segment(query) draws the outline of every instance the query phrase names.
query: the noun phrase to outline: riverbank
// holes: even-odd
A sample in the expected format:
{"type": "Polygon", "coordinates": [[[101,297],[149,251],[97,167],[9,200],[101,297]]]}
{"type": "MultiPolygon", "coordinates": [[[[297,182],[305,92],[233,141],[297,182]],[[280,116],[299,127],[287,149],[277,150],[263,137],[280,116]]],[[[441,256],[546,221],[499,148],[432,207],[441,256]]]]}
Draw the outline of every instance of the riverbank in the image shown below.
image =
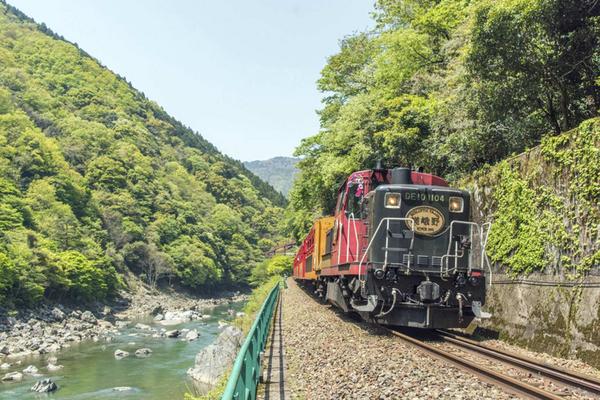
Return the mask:
{"type": "Polygon", "coordinates": [[[194,382],[185,372],[194,365],[197,354],[210,345],[218,338],[244,306],[245,302],[224,303],[208,309],[201,319],[194,319],[174,325],[164,325],[150,314],[127,320],[123,327],[117,328],[117,332],[95,342],[90,340],[73,343],[56,353],[14,359],[10,360],[11,368],[1,371],[2,375],[9,373],[22,374],[21,381],[0,382],[0,400],[40,400],[40,395],[31,391],[38,381],[49,379],[59,387],[49,398],[57,400],[110,400],[117,398],[124,400],[157,400],[182,398],[194,382]]]}
{"type": "Polygon", "coordinates": [[[0,313],[0,372],[7,371],[25,357],[40,356],[51,353],[58,353],[74,344],[88,340],[93,342],[108,341],[134,320],[151,315],[162,329],[153,329],[148,332],[159,337],[167,334],[169,326],[176,325],[189,321],[207,319],[209,311],[216,307],[246,300],[247,294],[236,292],[229,292],[215,298],[201,298],[174,291],[162,291],[151,290],[144,285],[138,284],[134,293],[122,292],[119,299],[109,304],[98,303],[82,307],[59,304],[46,304],[34,309],[24,309],[11,314],[0,313]]]}

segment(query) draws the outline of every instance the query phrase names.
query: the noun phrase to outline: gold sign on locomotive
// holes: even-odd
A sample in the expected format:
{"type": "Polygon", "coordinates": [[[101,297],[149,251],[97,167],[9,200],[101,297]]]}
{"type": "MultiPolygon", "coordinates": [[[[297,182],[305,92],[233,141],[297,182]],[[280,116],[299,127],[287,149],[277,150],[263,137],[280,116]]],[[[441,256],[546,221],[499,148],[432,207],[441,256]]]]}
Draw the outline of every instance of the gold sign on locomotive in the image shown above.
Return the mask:
{"type": "Polygon", "coordinates": [[[438,234],[444,228],[445,222],[443,214],[436,208],[428,206],[419,206],[413,208],[406,213],[406,218],[412,218],[414,222],[414,228],[415,232],[424,235],[432,236],[438,234]]]}

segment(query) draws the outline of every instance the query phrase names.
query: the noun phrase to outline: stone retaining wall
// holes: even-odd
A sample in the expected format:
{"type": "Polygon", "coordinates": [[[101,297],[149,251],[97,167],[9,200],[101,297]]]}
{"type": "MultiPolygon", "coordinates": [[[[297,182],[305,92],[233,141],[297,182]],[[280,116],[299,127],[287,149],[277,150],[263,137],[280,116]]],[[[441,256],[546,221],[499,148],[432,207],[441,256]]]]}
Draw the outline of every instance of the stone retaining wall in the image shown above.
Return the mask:
{"type": "MultiPolygon", "coordinates": [[[[493,284],[488,293],[486,309],[493,314],[492,318],[480,326],[498,333],[500,338],[523,346],[535,351],[545,352],[557,356],[580,359],[600,369],[600,277],[586,277],[582,286],[564,287],[559,285],[563,278],[540,274],[527,277],[528,282],[556,282],[557,286],[525,284],[493,284]],[[583,287],[596,284],[596,287],[583,287]]],[[[494,280],[504,282],[512,280],[509,276],[502,274],[495,274],[494,280]]]]}
{"type": "Polygon", "coordinates": [[[475,172],[456,184],[472,192],[472,214],[475,221],[481,223],[489,221],[493,223],[488,244],[488,252],[494,272],[494,280],[526,279],[530,281],[567,282],[562,286],[537,286],[525,284],[494,285],[489,292],[486,309],[495,315],[483,326],[499,333],[500,337],[527,347],[559,356],[577,357],[600,368],[600,287],[582,287],[600,281],[600,159],[600,118],[584,121],[578,128],[558,136],[549,136],[542,140],[541,145],[522,154],[475,172]],[[584,282],[583,286],[573,285],[578,282],[584,282]]]}

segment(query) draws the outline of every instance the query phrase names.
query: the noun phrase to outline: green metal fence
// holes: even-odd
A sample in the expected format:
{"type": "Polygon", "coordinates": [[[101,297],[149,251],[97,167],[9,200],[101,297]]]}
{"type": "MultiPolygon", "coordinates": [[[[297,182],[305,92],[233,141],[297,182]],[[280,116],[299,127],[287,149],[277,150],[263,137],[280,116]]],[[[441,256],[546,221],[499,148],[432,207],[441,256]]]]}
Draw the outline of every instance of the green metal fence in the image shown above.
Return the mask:
{"type": "Polygon", "coordinates": [[[270,323],[280,291],[280,283],[278,283],[269,293],[256,317],[256,318],[237,356],[221,400],[242,400],[255,399],[260,371],[260,353],[264,350],[269,332],[270,323]]]}

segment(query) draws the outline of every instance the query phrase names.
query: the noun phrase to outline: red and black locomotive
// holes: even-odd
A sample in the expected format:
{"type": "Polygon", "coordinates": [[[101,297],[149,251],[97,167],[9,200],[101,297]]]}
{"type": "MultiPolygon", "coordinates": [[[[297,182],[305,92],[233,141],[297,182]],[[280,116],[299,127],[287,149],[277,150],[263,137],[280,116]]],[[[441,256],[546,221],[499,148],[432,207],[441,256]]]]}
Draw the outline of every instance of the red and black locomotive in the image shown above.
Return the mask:
{"type": "Polygon", "coordinates": [[[466,327],[474,318],[487,316],[480,310],[485,301],[486,285],[484,264],[488,262],[484,252],[490,224],[476,225],[470,218],[470,196],[468,192],[450,187],[441,177],[404,168],[385,169],[378,168],[353,173],[340,187],[334,216],[318,219],[298,251],[294,261],[294,277],[313,289],[317,295],[347,312],[356,312],[367,320],[387,325],[433,328],[466,327]]]}

